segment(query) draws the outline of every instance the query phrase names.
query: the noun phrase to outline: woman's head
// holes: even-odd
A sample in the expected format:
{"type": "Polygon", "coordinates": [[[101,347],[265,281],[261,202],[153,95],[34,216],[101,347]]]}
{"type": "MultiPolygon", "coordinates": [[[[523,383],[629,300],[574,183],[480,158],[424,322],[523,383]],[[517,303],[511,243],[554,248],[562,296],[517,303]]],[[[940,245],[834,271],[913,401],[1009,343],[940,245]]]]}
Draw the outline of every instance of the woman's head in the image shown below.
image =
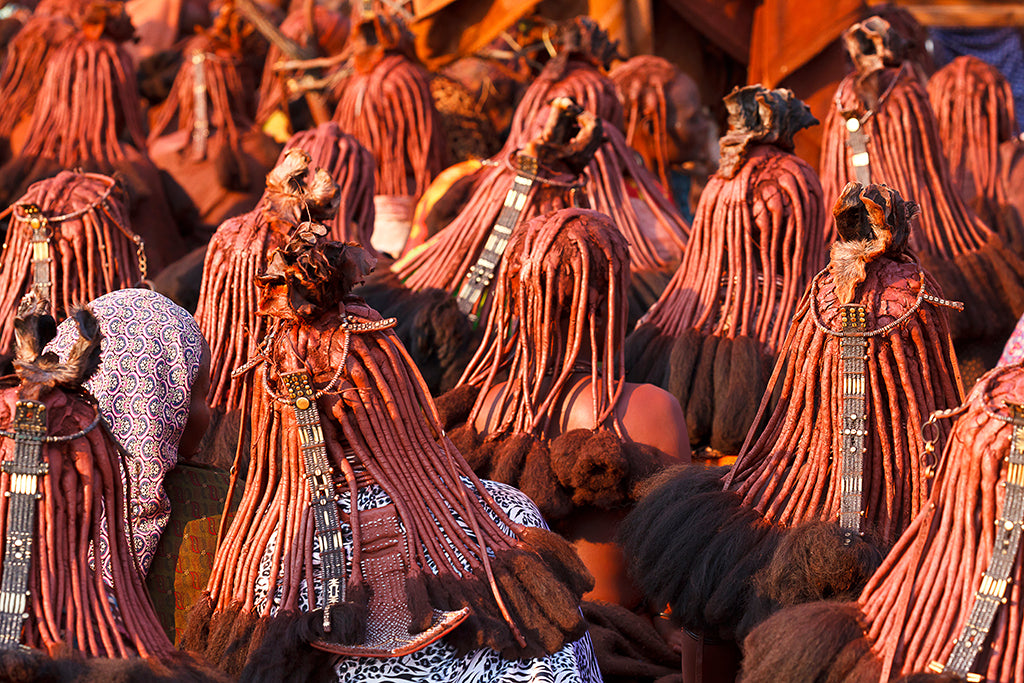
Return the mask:
{"type": "MultiPolygon", "coordinates": [[[[161,294],[146,289],[123,289],[100,297],[88,304],[103,334],[99,368],[84,386],[96,399],[100,412],[112,433],[128,454],[127,476],[132,486],[129,515],[133,523],[136,547],[143,569],[148,568],[157,542],[169,516],[170,505],[162,486],[163,477],[178,461],[180,449],[194,449],[209,420],[202,383],[209,381],[209,351],[192,316],[161,294]]],[[[78,335],[77,326],[70,320],[61,324],[49,348],[64,359],[78,335]]]]}
{"type": "Polygon", "coordinates": [[[623,101],[627,142],[643,156],[648,167],[668,186],[668,168],[689,161],[707,161],[709,147],[710,121],[701,103],[700,93],[694,80],[668,60],[650,55],[639,55],[618,66],[610,73],[623,101]]]}
{"type": "Polygon", "coordinates": [[[498,369],[508,370],[511,389],[504,396],[507,425],[515,431],[545,431],[552,405],[573,372],[603,370],[604,392],[594,418],[599,425],[611,414],[622,373],[622,353],[626,324],[627,303],[625,293],[629,286],[629,253],[625,238],[619,233],[610,217],[595,211],[571,208],[539,216],[519,227],[510,240],[493,292],[484,340],[459,383],[482,386],[472,421],[498,369]],[[551,382],[536,381],[545,375],[552,378],[551,382]]]}
{"type": "Polygon", "coordinates": [[[629,258],[627,243],[608,216],[595,211],[583,209],[565,209],[530,220],[512,236],[508,249],[508,257],[504,259],[505,291],[509,303],[521,321],[536,319],[539,314],[548,325],[571,315],[580,308],[604,321],[625,307],[624,290],[618,288],[628,282],[629,258]],[[543,302],[554,304],[534,308],[530,302],[543,302]]]}

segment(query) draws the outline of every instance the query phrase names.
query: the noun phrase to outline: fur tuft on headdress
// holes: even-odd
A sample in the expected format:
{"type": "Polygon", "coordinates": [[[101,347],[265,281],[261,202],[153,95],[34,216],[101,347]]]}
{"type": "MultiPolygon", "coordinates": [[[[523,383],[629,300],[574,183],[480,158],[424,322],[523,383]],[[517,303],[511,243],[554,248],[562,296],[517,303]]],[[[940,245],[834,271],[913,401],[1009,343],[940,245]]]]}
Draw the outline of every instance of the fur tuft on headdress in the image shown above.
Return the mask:
{"type": "Polygon", "coordinates": [[[97,320],[88,309],[82,308],[72,313],[79,330],[79,338],[71,348],[66,362],[61,363],[55,353],[44,351],[45,346],[56,334],[56,322],[49,312],[49,303],[37,295],[36,290],[31,290],[20,303],[14,325],[15,331],[15,357],[13,362],[16,374],[24,385],[39,385],[50,389],[58,385],[70,388],[80,387],[98,368],[100,360],[100,342],[102,338],[97,320]]]}
{"type": "Polygon", "coordinates": [[[836,295],[841,304],[851,303],[855,295],[856,288],[866,277],[866,264],[883,255],[894,260],[906,260],[911,223],[920,213],[917,203],[903,200],[899,193],[882,184],[871,184],[866,187],[851,181],[844,189],[833,210],[837,231],[840,238],[832,247],[829,268],[836,286],[836,295]]]}

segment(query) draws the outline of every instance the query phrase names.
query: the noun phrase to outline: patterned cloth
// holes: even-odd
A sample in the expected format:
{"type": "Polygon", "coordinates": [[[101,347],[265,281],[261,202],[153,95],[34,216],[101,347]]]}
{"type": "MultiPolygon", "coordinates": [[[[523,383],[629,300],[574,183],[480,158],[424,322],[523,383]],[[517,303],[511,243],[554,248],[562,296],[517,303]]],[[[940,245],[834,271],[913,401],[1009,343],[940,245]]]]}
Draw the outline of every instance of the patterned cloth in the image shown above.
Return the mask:
{"type": "MultiPolygon", "coordinates": [[[[96,317],[102,334],[100,368],[84,386],[97,400],[101,415],[127,454],[126,500],[130,492],[128,528],[142,571],[147,572],[161,534],[170,517],[170,503],[163,487],[164,476],[177,463],[179,442],[189,414],[191,388],[201,365],[203,338],[192,316],[163,295],[146,289],[123,289],[98,298],[88,305],[96,317]]],[[[79,334],[73,319],[59,325],[57,336],[47,347],[64,359],[79,334]]],[[[109,558],[104,534],[100,543],[104,578],[110,578],[109,558]]]]}
{"type": "Polygon", "coordinates": [[[930,30],[931,38],[936,44],[936,66],[941,67],[958,56],[969,55],[977,57],[999,70],[1009,82],[1013,93],[1019,128],[1024,110],[1024,38],[1016,27],[1005,27],[976,29],[968,28],[943,28],[935,27],[930,30]]]}
{"type": "Polygon", "coordinates": [[[1000,358],[997,364],[999,366],[1015,364],[1024,360],[1024,316],[1018,320],[1014,329],[1005,345],[1000,358]]]}
{"type": "MultiPolygon", "coordinates": [[[[339,681],[374,683],[411,683],[415,681],[446,681],[452,683],[601,683],[602,679],[589,634],[548,657],[524,660],[507,660],[493,650],[481,649],[460,657],[446,642],[438,641],[410,655],[391,658],[340,658],[336,668],[339,681]]],[[[498,482],[484,481],[484,486],[512,521],[528,526],[548,528],[535,504],[524,494],[512,487],[498,482]]],[[[361,511],[389,505],[391,500],[377,484],[360,489],[356,503],[361,511]]],[[[266,602],[273,554],[276,542],[272,540],[261,563],[255,589],[256,602],[266,602]]],[[[314,589],[320,594],[320,562],[317,541],[314,535],[313,567],[314,589]]],[[[350,527],[343,522],[342,531],[350,572],[352,541],[350,527]]],[[[300,609],[309,609],[305,580],[300,583],[300,609]]],[[[343,495],[339,501],[340,512],[349,512],[349,498],[343,495]]],[[[470,537],[475,535],[460,518],[458,523],[470,537]]],[[[281,598],[281,590],[278,586],[273,609],[281,598]]]]}

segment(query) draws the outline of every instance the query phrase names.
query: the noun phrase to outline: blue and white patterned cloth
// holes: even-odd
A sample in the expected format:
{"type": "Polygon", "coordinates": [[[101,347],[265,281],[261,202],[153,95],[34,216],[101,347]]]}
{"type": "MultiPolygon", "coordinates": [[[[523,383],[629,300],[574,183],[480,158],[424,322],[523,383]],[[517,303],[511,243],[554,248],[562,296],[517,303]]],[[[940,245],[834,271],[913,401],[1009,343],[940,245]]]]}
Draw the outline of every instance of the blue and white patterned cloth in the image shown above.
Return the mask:
{"type": "MultiPolygon", "coordinates": [[[[409,655],[391,658],[342,658],[337,665],[338,680],[347,683],[409,683],[421,681],[443,681],[455,683],[601,683],[602,679],[588,634],[547,657],[525,660],[507,660],[493,650],[483,649],[461,656],[442,640],[409,655]]],[[[484,487],[512,521],[528,526],[548,528],[534,503],[524,494],[512,487],[498,482],[484,481],[484,487]]],[[[276,536],[269,544],[260,566],[254,593],[257,604],[266,602],[270,575],[271,560],[276,544],[276,536]]],[[[357,503],[362,511],[390,504],[390,499],[377,484],[360,489],[357,503]]],[[[319,590],[320,560],[314,535],[313,569],[314,588],[319,590]]],[[[350,563],[352,545],[350,527],[343,522],[342,533],[350,563]]],[[[304,579],[300,585],[299,607],[308,610],[306,583],[304,579]]],[[[343,495],[338,503],[342,513],[348,513],[350,499],[343,495]]],[[[474,532],[459,518],[460,527],[472,538],[474,532]]],[[[279,586],[275,602],[281,598],[279,586]]]]}
{"type": "Polygon", "coordinates": [[[1021,123],[1020,119],[1024,111],[1024,40],[1019,30],[1014,27],[985,29],[949,28],[932,28],[930,32],[932,39],[936,46],[935,54],[936,66],[942,66],[959,56],[970,55],[976,57],[998,69],[1008,81],[1013,92],[1015,109],[1018,119],[1018,129],[1021,123]]]}

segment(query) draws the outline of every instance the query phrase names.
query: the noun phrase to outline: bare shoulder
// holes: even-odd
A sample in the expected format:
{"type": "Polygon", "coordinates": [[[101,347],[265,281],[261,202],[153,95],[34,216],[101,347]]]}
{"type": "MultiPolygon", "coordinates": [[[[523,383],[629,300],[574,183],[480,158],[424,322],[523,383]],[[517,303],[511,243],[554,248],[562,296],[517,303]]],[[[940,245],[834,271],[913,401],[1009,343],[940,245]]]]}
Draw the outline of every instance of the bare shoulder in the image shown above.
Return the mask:
{"type": "Polygon", "coordinates": [[[684,462],[691,462],[691,453],[684,415],[678,400],[670,392],[651,384],[640,384],[626,383],[617,409],[626,437],[633,441],[658,448],[670,456],[684,462]]]}

